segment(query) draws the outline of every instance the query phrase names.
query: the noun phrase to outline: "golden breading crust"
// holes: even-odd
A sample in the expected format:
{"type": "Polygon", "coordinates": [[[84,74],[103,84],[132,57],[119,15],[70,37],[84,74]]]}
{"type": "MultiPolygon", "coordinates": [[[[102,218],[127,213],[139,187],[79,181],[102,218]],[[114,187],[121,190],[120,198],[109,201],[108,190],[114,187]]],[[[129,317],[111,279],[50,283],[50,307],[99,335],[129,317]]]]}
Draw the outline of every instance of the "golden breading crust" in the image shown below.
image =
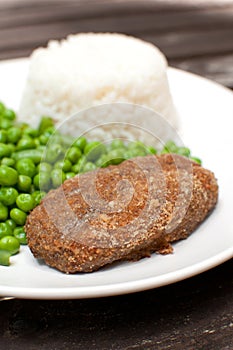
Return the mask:
{"type": "Polygon", "coordinates": [[[85,272],[92,272],[107,264],[120,260],[136,260],[148,256],[153,252],[166,253],[172,252],[171,242],[185,238],[202,222],[215,206],[218,196],[218,186],[213,173],[182,156],[171,154],[166,155],[139,157],[125,161],[119,165],[109,167],[80,175],[66,181],[58,189],[50,191],[40,204],[29,215],[25,226],[28,240],[28,244],[35,257],[43,259],[48,265],[66,273],[85,272]]]}

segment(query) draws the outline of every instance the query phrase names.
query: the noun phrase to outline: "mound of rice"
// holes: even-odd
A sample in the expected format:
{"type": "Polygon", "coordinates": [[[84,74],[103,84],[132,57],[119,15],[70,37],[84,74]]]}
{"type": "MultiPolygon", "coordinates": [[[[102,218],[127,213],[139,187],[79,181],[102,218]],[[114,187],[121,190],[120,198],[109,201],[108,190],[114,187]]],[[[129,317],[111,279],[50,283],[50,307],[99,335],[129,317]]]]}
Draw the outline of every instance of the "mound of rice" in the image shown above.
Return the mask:
{"type": "Polygon", "coordinates": [[[88,33],[68,36],[66,40],[49,42],[48,47],[35,50],[30,59],[30,65],[28,77],[19,112],[20,118],[35,126],[42,115],[52,116],[56,122],[60,122],[79,111],[92,106],[115,102],[131,103],[147,107],[154,110],[167,119],[173,126],[177,125],[176,114],[169,89],[166,70],[167,64],[165,57],[154,45],[126,35],[105,33],[88,33]]]}

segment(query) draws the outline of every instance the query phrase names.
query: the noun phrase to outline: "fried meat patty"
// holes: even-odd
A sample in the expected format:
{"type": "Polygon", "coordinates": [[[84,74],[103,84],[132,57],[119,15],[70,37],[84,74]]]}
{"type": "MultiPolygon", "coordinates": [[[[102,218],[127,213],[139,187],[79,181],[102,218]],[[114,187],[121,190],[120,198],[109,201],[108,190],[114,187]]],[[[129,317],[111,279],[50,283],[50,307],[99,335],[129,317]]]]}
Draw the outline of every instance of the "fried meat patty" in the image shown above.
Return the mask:
{"type": "Polygon", "coordinates": [[[34,256],[44,260],[46,264],[66,273],[85,272],[92,272],[103,266],[119,260],[138,260],[154,252],[163,253],[172,253],[171,242],[186,238],[205,219],[215,206],[218,198],[218,185],[213,173],[185,157],[173,154],[139,157],[127,160],[119,165],[99,169],[85,174],[81,174],[64,182],[58,189],[50,191],[38,206],[29,214],[25,227],[29,246],[34,256]]]}

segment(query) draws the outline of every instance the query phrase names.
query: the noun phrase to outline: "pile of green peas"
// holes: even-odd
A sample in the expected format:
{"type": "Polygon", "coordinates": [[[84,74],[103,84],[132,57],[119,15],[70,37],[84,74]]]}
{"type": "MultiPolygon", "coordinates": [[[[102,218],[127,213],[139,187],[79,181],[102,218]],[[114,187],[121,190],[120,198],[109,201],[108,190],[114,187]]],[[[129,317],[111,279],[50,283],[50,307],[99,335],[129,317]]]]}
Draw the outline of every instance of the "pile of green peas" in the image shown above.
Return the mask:
{"type": "MultiPolygon", "coordinates": [[[[144,156],[148,154],[157,154],[158,152],[155,148],[146,146],[139,141],[127,143],[120,139],[115,139],[108,146],[98,141],[89,142],[82,136],[73,140],[66,136],[59,133],[55,128],[52,119],[48,117],[42,117],[38,128],[33,128],[25,123],[17,123],[15,112],[0,102],[0,265],[8,266],[10,262],[10,256],[18,253],[21,245],[27,244],[27,240],[24,225],[30,211],[38,205],[49,190],[57,188],[67,179],[71,178],[78,174],[88,172],[100,167],[119,164],[124,160],[139,156],[144,156]]],[[[200,164],[200,159],[191,157],[190,149],[183,147],[179,147],[172,141],[168,141],[159,153],[177,153],[191,158],[200,164]]]]}

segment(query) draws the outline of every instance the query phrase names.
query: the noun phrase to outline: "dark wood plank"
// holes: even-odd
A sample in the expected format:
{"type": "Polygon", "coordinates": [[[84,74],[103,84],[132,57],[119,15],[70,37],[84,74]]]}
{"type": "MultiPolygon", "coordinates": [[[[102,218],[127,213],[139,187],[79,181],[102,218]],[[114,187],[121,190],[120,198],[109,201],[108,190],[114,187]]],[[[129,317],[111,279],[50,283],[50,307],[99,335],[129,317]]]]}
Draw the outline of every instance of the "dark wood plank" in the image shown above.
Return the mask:
{"type": "MultiPolygon", "coordinates": [[[[61,21],[60,22],[30,25],[14,28],[6,28],[1,30],[0,35],[0,51],[11,50],[19,47],[35,47],[35,45],[44,45],[50,39],[56,39],[64,37],[70,33],[93,31],[97,32],[106,31],[112,31],[125,32],[129,34],[135,35],[152,42],[159,46],[169,58],[173,58],[203,54],[227,52],[231,51],[233,47],[233,26],[229,26],[225,28],[220,27],[216,29],[209,28],[178,31],[171,30],[166,33],[160,33],[155,30],[143,31],[137,24],[137,31],[133,26],[134,21],[132,19],[132,29],[129,25],[127,19],[109,18],[99,19],[61,21]]],[[[156,22],[156,16],[152,16],[149,20],[156,22]]],[[[135,23],[138,22],[136,18],[135,23]]]]}
{"type": "Polygon", "coordinates": [[[63,7],[68,6],[80,6],[88,8],[93,7],[93,8],[101,6],[108,7],[112,9],[117,8],[127,9],[128,8],[137,8],[141,9],[145,8],[154,9],[158,9],[162,11],[166,11],[169,9],[186,9],[188,7],[194,10],[217,8],[219,9],[225,7],[232,5],[232,0],[190,0],[135,0],[71,0],[42,0],[38,1],[26,0],[0,0],[0,9],[9,8],[22,8],[24,9],[28,7],[35,8],[54,6],[59,6],[63,7]]]}
{"type": "Polygon", "coordinates": [[[143,33],[140,37],[153,43],[159,47],[170,59],[174,58],[193,57],[191,56],[210,54],[218,54],[222,53],[231,52],[233,47],[233,27],[229,29],[204,30],[202,29],[193,31],[181,32],[172,32],[165,34],[159,35],[155,33],[143,33]]]}
{"type": "MultiPolygon", "coordinates": [[[[33,47],[27,48],[26,46],[25,48],[21,47],[20,48],[12,49],[3,50],[2,53],[0,50],[0,61],[3,60],[13,59],[25,57],[29,57],[33,50],[33,47]]],[[[35,45],[35,49],[37,46],[38,45],[35,45]]]]}
{"type": "Polygon", "coordinates": [[[173,66],[185,70],[204,76],[228,87],[233,89],[233,52],[232,54],[228,54],[221,56],[222,55],[200,57],[181,60],[170,60],[169,63],[173,66]]]}
{"type": "Polygon", "coordinates": [[[199,26],[209,27],[213,28],[220,25],[224,27],[228,26],[232,26],[233,8],[233,1],[231,6],[225,6],[221,8],[193,9],[188,6],[184,8],[167,7],[167,11],[162,11],[158,8],[150,8],[146,6],[142,8],[138,5],[134,7],[114,6],[114,2],[109,6],[101,6],[101,3],[96,6],[84,6],[78,2],[73,4],[69,2],[62,6],[57,1],[55,6],[40,6],[37,8],[28,5],[24,7],[15,8],[11,9],[7,7],[1,10],[1,17],[0,28],[9,28],[23,26],[33,24],[70,20],[74,19],[79,20],[85,18],[85,20],[92,18],[106,20],[106,15],[113,23],[118,16],[119,27],[123,26],[122,30],[139,30],[144,31],[149,29],[169,31],[170,28],[191,28],[199,26]],[[156,22],[154,17],[156,15],[156,22]]]}

